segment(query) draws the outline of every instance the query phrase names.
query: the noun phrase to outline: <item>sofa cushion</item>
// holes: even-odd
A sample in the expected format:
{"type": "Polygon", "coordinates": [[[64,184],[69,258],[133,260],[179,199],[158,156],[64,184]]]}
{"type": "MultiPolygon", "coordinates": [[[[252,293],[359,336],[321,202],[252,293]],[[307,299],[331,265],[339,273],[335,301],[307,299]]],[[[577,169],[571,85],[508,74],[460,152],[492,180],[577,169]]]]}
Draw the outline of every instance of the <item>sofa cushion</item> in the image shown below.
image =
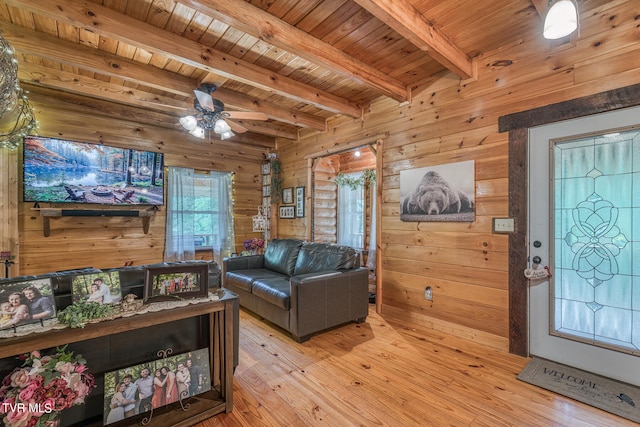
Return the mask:
{"type": "Polygon", "coordinates": [[[275,271],[288,276],[292,276],[295,268],[298,255],[303,242],[302,240],[294,239],[272,239],[269,243],[265,251],[264,258],[264,264],[265,268],[275,271]]]}
{"type": "Polygon", "coordinates": [[[255,280],[260,279],[265,279],[269,278],[274,279],[288,279],[288,277],[279,273],[264,269],[244,269],[246,270],[230,271],[226,272],[226,282],[246,291],[252,292],[252,285],[255,280]]]}
{"type": "Polygon", "coordinates": [[[279,278],[275,278],[256,279],[253,283],[252,290],[253,295],[281,308],[289,310],[290,304],[290,285],[288,277],[279,278]]]}
{"type": "Polygon", "coordinates": [[[306,242],[302,247],[298,255],[293,275],[297,276],[303,274],[342,269],[350,269],[357,266],[357,254],[354,248],[346,246],[315,242],[306,242]]]}

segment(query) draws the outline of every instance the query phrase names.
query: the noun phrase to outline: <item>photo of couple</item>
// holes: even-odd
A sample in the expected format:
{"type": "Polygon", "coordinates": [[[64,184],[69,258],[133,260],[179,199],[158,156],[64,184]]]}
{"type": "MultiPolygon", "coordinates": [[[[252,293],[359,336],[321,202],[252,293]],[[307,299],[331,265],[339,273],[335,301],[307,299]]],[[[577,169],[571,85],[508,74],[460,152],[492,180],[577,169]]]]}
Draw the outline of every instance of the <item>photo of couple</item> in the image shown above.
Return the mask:
{"type": "Polygon", "coordinates": [[[89,302],[96,302],[100,304],[115,304],[120,302],[122,298],[121,291],[119,273],[115,272],[108,273],[100,272],[75,276],[72,281],[72,293],[74,302],[84,301],[89,302]]]}
{"type": "Polygon", "coordinates": [[[155,409],[210,390],[211,386],[209,363],[209,349],[205,348],[191,352],[158,360],[112,372],[106,373],[104,379],[104,426],[135,415],[150,411],[152,407],[155,409]]]}
{"type": "Polygon", "coordinates": [[[55,317],[56,311],[51,285],[51,278],[28,281],[3,284],[0,288],[0,329],[7,329],[30,323],[38,322],[55,317]]]}

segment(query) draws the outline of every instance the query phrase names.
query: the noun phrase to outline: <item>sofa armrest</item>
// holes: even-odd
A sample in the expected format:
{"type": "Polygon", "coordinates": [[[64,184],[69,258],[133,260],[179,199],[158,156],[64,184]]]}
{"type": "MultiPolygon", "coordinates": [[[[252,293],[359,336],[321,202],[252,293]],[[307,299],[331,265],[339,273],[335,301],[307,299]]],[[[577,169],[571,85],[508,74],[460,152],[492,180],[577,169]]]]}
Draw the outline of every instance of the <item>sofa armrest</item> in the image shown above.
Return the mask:
{"type": "Polygon", "coordinates": [[[290,303],[290,332],[297,337],[303,337],[346,322],[365,319],[368,314],[368,270],[364,268],[357,268],[348,270],[329,271],[293,276],[290,281],[291,292],[290,303]]]}
{"type": "Polygon", "coordinates": [[[222,267],[221,278],[222,286],[225,287],[226,279],[226,273],[229,271],[234,271],[252,269],[257,269],[264,268],[264,255],[258,254],[259,255],[241,256],[224,258],[222,261],[222,267]]]}

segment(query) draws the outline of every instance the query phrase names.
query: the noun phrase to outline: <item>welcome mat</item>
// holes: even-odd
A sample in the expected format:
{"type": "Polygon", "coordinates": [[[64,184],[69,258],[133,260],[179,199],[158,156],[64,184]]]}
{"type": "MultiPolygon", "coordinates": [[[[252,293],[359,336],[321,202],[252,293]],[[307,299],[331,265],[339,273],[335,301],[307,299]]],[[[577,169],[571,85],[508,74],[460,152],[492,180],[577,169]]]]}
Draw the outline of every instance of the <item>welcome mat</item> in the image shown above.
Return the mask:
{"type": "Polygon", "coordinates": [[[628,419],[640,423],[640,387],[635,386],[544,359],[534,357],[517,377],[520,380],[573,399],[628,419]]]}

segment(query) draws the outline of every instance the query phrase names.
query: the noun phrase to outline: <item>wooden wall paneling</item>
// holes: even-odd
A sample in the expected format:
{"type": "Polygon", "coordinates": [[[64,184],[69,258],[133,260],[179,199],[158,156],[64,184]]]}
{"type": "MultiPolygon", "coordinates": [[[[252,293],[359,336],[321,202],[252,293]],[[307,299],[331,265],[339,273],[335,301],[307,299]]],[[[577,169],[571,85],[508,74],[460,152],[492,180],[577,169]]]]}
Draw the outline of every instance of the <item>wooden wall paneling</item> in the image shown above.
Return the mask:
{"type": "MultiPolygon", "coordinates": [[[[298,150],[298,144],[293,140],[278,139],[278,147],[284,146],[291,149],[286,149],[278,152],[278,157],[284,170],[285,166],[287,171],[283,176],[282,188],[292,188],[294,193],[293,206],[295,203],[295,189],[300,186],[307,187],[309,179],[308,160],[301,156],[298,150]]],[[[305,217],[296,217],[292,219],[278,219],[277,238],[291,238],[306,239],[310,233],[308,217],[311,208],[309,204],[305,204],[305,217]]],[[[305,187],[305,198],[310,197],[310,189],[305,187]]],[[[276,215],[279,215],[279,207],[284,205],[281,200],[277,206],[276,215]]]]}
{"type": "Polygon", "coordinates": [[[481,288],[464,298],[449,295],[470,290],[466,288],[450,289],[455,288],[455,284],[451,282],[427,281],[429,285],[438,296],[426,306],[422,303],[424,296],[425,281],[420,278],[399,272],[385,272],[385,282],[395,286],[385,286],[384,297],[388,301],[386,304],[412,311],[426,312],[429,316],[460,325],[472,329],[503,337],[508,334],[508,324],[505,320],[508,314],[508,306],[501,307],[484,303],[480,300],[474,300],[471,296],[486,295],[481,288]]]}
{"type": "MultiPolygon", "coordinates": [[[[10,252],[15,258],[11,261],[15,264],[9,266],[9,274],[13,276],[15,272],[19,271],[21,258],[19,252],[18,192],[19,160],[20,153],[18,149],[12,150],[5,148],[0,148],[0,217],[3,219],[0,222],[0,250],[10,252]]],[[[0,267],[2,270],[2,277],[4,277],[5,265],[3,261],[0,267]]]]}

